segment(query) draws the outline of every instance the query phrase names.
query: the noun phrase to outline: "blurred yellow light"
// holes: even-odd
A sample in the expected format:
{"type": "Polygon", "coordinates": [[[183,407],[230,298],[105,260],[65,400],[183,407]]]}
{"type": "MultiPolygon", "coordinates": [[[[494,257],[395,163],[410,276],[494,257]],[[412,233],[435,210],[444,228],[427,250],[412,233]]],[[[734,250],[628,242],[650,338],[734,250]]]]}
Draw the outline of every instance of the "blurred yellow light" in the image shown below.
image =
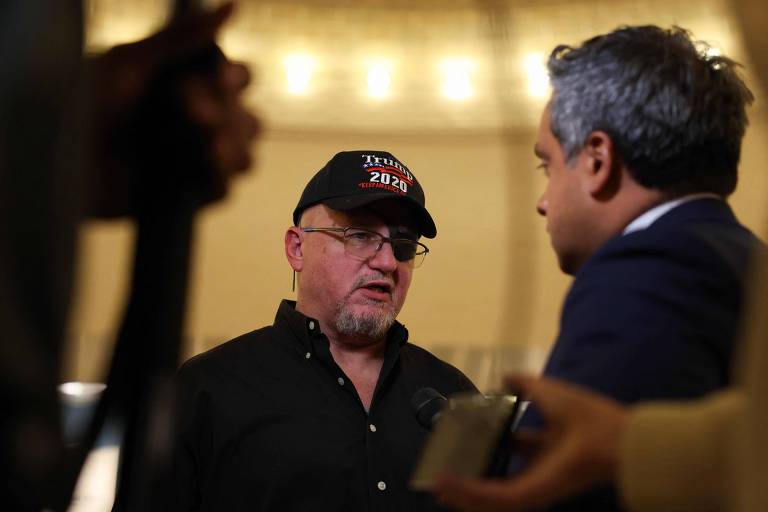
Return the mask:
{"type": "Polygon", "coordinates": [[[549,78],[546,66],[546,58],[543,53],[530,53],[524,59],[524,66],[526,71],[528,84],[528,92],[530,96],[539,98],[547,96],[549,91],[549,78]]]}
{"type": "Polygon", "coordinates": [[[64,394],[72,396],[79,396],[83,394],[85,389],[83,383],[79,382],[67,382],[59,385],[59,391],[64,394]]]}
{"type": "Polygon", "coordinates": [[[103,392],[106,387],[104,383],[84,382],[71,381],[60,384],[58,387],[59,392],[68,398],[77,401],[80,399],[86,400],[96,398],[99,393],[103,392]]]}
{"type": "Polygon", "coordinates": [[[474,93],[471,80],[471,75],[474,68],[474,63],[468,59],[445,59],[441,64],[443,75],[442,93],[448,98],[454,100],[463,100],[471,97],[474,93]]]}
{"type": "Polygon", "coordinates": [[[368,69],[367,79],[368,91],[369,95],[375,98],[384,98],[388,96],[391,82],[391,74],[392,64],[388,61],[380,61],[378,62],[372,63],[368,69]]]}
{"type": "MultiPolygon", "coordinates": [[[[722,51],[720,48],[707,45],[706,43],[703,43],[703,47],[699,47],[699,52],[703,54],[707,59],[712,59],[716,57],[722,56],[722,51]]],[[[720,62],[716,62],[712,64],[713,69],[718,70],[722,68],[723,64],[720,62]]]]}
{"type": "Polygon", "coordinates": [[[716,47],[708,46],[705,50],[705,55],[708,57],[715,57],[723,55],[721,49],[716,47]]]}
{"type": "Polygon", "coordinates": [[[312,75],[316,65],[315,59],[308,55],[300,54],[294,54],[286,57],[283,62],[286,70],[286,76],[288,91],[293,94],[304,94],[309,91],[312,75]]]}

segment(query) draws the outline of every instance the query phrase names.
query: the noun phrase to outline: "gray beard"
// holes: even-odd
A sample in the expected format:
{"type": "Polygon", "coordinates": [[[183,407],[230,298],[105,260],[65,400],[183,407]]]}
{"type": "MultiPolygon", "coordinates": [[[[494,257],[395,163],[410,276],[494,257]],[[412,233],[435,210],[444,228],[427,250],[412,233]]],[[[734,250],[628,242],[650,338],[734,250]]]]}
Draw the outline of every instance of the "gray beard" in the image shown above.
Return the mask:
{"type": "MultiPolygon", "coordinates": [[[[383,339],[395,321],[395,312],[389,307],[383,307],[378,311],[365,314],[355,314],[349,306],[346,297],[338,302],[336,307],[335,324],[337,332],[347,335],[354,336],[362,336],[373,339],[383,339]]],[[[372,300],[371,304],[378,304],[378,302],[372,300]]]]}

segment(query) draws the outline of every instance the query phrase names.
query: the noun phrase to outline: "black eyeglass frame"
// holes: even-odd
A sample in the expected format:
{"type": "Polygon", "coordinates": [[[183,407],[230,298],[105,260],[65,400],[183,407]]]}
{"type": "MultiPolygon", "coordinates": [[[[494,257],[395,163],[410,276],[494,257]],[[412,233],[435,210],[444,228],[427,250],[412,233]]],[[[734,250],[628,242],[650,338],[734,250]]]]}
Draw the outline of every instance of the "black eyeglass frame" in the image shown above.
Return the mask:
{"type": "Polygon", "coordinates": [[[384,243],[389,243],[393,248],[393,253],[398,261],[404,263],[412,263],[414,268],[419,268],[429,252],[429,248],[421,242],[406,238],[397,238],[387,237],[369,229],[354,227],[300,227],[301,231],[308,233],[314,232],[337,233],[341,234],[342,241],[345,245],[345,252],[347,247],[347,233],[351,230],[358,232],[365,232],[380,240],[375,250],[369,258],[374,257],[377,252],[382,249],[384,243]],[[398,258],[399,251],[395,250],[395,244],[404,244],[415,246],[415,251],[412,258],[405,260],[398,258]]]}

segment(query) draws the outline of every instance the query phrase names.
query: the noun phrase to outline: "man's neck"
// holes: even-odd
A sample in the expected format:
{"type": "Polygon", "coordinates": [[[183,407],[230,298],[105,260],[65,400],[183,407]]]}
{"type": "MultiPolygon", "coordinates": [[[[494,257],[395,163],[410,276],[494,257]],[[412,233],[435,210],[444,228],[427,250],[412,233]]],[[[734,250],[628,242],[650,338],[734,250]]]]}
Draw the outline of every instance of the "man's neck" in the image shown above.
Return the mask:
{"type": "Polygon", "coordinates": [[[364,367],[373,364],[379,364],[383,361],[386,348],[386,342],[384,339],[375,341],[369,340],[364,341],[359,339],[351,340],[347,336],[341,339],[328,336],[330,349],[335,361],[341,366],[364,367]]]}
{"type": "Polygon", "coordinates": [[[585,249],[581,254],[583,258],[565,271],[570,274],[575,274],[592,255],[609,240],[620,235],[631,222],[645,212],[671,199],[669,194],[655,189],[651,189],[641,186],[632,179],[626,170],[621,189],[606,199],[592,202],[591,223],[584,231],[585,249]]]}
{"type": "Polygon", "coordinates": [[[668,193],[655,189],[650,189],[638,184],[632,180],[628,180],[620,195],[616,196],[613,201],[607,203],[601,219],[603,219],[603,239],[601,244],[614,237],[620,235],[629,224],[646,212],[675,198],[668,193]]]}
{"type": "Polygon", "coordinates": [[[386,339],[360,343],[360,340],[336,339],[328,336],[330,351],[335,362],[351,380],[366,410],[370,408],[374,393],[383,364],[386,347],[386,339]]]}

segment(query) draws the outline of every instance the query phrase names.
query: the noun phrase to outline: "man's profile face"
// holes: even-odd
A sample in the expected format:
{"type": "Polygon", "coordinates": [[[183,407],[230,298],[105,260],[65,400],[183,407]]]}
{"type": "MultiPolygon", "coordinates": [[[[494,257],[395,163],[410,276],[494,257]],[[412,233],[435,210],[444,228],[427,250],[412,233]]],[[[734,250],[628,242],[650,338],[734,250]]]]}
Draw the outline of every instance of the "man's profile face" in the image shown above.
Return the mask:
{"type": "MultiPolygon", "coordinates": [[[[303,233],[302,249],[304,261],[301,278],[301,303],[304,310],[313,312],[323,324],[332,326],[343,334],[366,334],[353,332],[357,330],[387,331],[403,306],[412,277],[412,269],[409,263],[396,261],[390,244],[385,243],[375,255],[364,261],[345,253],[345,247],[340,235],[335,233],[303,233]]],[[[318,205],[308,209],[302,216],[301,227],[358,227],[379,233],[387,237],[416,238],[414,230],[409,228],[397,211],[393,211],[387,220],[368,209],[359,209],[345,212],[333,210],[323,205],[318,205]]],[[[393,204],[387,207],[395,210],[397,205],[393,204]]]]}
{"type": "Polygon", "coordinates": [[[565,273],[573,274],[589,255],[589,249],[586,242],[585,205],[586,194],[579,181],[578,156],[574,160],[573,166],[569,165],[562,147],[552,132],[550,125],[550,109],[548,105],[542,115],[534,151],[541,162],[539,166],[544,172],[547,179],[547,186],[537,203],[537,211],[547,219],[547,228],[553,248],[558,258],[560,267],[565,273]]]}

